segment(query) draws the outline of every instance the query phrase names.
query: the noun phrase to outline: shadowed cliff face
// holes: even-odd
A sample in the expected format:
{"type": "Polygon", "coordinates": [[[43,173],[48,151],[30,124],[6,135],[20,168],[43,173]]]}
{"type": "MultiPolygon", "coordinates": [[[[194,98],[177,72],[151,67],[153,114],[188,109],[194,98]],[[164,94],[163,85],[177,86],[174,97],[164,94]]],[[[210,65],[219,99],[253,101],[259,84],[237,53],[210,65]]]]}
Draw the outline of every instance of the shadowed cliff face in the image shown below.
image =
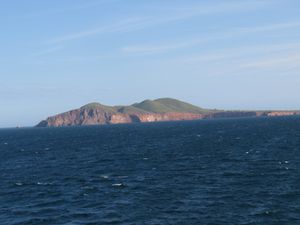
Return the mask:
{"type": "Polygon", "coordinates": [[[85,125],[93,125],[116,124],[129,123],[150,122],[167,121],[190,120],[202,119],[203,115],[199,114],[187,113],[176,113],[178,112],[170,113],[160,113],[162,114],[154,113],[136,113],[132,114],[122,113],[109,113],[102,111],[92,109],[90,110],[74,110],[48,118],[48,119],[41,122],[36,126],[41,127],[53,127],[62,126],[85,125]]]}
{"type": "Polygon", "coordinates": [[[113,107],[109,106],[105,106],[98,103],[92,103],[84,106],[78,109],[73,110],[47,118],[47,119],[40,122],[37,126],[42,127],[75,126],[88,125],[120,124],[127,123],[156,122],[163,121],[197,120],[202,119],[245,117],[270,116],[283,116],[300,115],[300,111],[226,111],[203,109],[196,106],[173,99],[169,99],[148,100],[129,106],[117,106],[113,107]]]}

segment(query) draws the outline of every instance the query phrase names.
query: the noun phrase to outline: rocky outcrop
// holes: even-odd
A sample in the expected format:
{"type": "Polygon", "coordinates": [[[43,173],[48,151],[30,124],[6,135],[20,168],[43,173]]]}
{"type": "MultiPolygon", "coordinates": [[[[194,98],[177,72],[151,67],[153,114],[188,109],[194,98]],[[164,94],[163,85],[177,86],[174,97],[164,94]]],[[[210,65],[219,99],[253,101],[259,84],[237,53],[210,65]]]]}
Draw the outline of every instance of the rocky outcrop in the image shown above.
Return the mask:
{"type": "Polygon", "coordinates": [[[80,125],[107,124],[110,120],[112,116],[113,115],[109,113],[104,111],[95,109],[96,110],[83,110],[77,109],[79,110],[74,110],[60,114],[48,118],[37,125],[39,127],[50,127],[65,126],[80,125]]]}
{"type": "Polygon", "coordinates": [[[253,117],[260,116],[257,112],[253,111],[221,111],[223,112],[210,113],[206,115],[205,114],[205,118],[223,118],[240,117],[253,117]]]}
{"type": "Polygon", "coordinates": [[[170,113],[152,114],[141,114],[137,115],[139,118],[140,122],[153,122],[166,121],[170,121],[187,120],[196,120],[204,118],[204,115],[200,114],[189,113],[177,112],[170,112],[170,113]]]}
{"type": "Polygon", "coordinates": [[[54,116],[50,117],[45,120],[40,122],[37,126],[40,127],[53,127],[78,125],[93,125],[116,124],[132,123],[149,122],[169,121],[190,120],[195,120],[204,118],[204,116],[200,114],[186,113],[181,113],[176,112],[170,113],[160,113],[162,114],[154,113],[132,113],[134,114],[118,113],[113,114],[111,113],[101,112],[92,109],[88,111],[75,110],[54,116]]]}

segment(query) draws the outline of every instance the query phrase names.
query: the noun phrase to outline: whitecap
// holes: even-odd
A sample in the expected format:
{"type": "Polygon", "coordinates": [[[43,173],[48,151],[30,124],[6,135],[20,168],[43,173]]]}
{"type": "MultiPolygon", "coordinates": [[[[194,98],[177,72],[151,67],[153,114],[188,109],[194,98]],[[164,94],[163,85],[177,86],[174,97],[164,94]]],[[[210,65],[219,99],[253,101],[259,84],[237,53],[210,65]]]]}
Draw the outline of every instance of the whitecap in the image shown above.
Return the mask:
{"type": "Polygon", "coordinates": [[[47,183],[41,182],[37,182],[37,185],[51,185],[53,183],[47,183]]]}
{"type": "Polygon", "coordinates": [[[121,187],[125,185],[121,183],[115,183],[117,184],[112,184],[113,187],[121,187]]]}
{"type": "Polygon", "coordinates": [[[20,182],[16,182],[15,185],[20,186],[22,186],[24,184],[20,182]]]}
{"type": "Polygon", "coordinates": [[[49,185],[53,185],[53,182],[39,182],[38,180],[37,185],[42,185],[46,186],[49,185]]]}
{"type": "Polygon", "coordinates": [[[106,179],[110,178],[109,177],[108,175],[101,175],[101,178],[106,179]]]}

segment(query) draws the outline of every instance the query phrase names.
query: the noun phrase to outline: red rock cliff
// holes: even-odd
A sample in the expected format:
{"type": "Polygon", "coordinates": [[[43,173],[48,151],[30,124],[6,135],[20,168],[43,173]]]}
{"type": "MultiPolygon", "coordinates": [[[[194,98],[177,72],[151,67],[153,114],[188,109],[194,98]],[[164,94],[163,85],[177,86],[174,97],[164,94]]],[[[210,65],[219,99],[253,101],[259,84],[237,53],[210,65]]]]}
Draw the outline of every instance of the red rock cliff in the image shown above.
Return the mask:
{"type": "Polygon", "coordinates": [[[149,122],[170,121],[189,120],[193,120],[213,118],[246,117],[271,116],[283,116],[300,115],[300,111],[231,111],[209,110],[200,108],[187,103],[172,99],[159,99],[154,101],[148,100],[144,101],[141,103],[128,106],[116,106],[114,107],[102,105],[98,103],[92,103],[84,106],[78,109],[67,112],[50,117],[45,120],[40,122],[37,126],[40,127],[49,127],[81,125],[96,125],[113,124],[132,123],[149,122]]]}

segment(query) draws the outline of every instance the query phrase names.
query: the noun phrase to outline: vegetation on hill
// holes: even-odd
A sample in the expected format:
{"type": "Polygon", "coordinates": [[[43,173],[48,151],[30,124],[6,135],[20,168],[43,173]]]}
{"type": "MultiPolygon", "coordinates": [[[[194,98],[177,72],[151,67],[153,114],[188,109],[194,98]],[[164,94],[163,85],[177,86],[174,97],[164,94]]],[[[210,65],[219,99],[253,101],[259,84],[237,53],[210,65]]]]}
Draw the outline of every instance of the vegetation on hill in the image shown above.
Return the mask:
{"type": "Polygon", "coordinates": [[[134,107],[153,113],[165,113],[170,112],[170,108],[169,108],[158,102],[149,100],[146,100],[140,103],[137,103],[133,105],[134,107]]]}
{"type": "Polygon", "coordinates": [[[161,99],[151,100],[146,100],[142,102],[133,104],[134,105],[128,106],[113,106],[115,107],[103,105],[99,103],[91,103],[84,106],[79,109],[87,110],[96,109],[101,110],[112,113],[125,113],[129,114],[136,113],[158,113],[181,112],[186,112],[198,114],[213,112],[213,110],[204,109],[185,102],[170,98],[159,98],[161,99]]]}
{"type": "Polygon", "coordinates": [[[211,112],[211,110],[204,109],[185,102],[170,98],[159,98],[161,99],[151,100],[146,100],[140,103],[133,104],[134,107],[153,113],[159,113],[178,112],[186,112],[199,114],[211,112]]]}
{"type": "Polygon", "coordinates": [[[118,111],[116,112],[123,113],[131,114],[136,113],[150,113],[142,109],[134,107],[135,106],[115,106],[114,108],[118,111]]]}
{"type": "Polygon", "coordinates": [[[85,105],[80,108],[82,110],[96,110],[94,109],[102,110],[106,112],[116,113],[117,112],[115,108],[110,106],[103,105],[99,103],[90,103],[86,105],[85,105]]]}
{"type": "Polygon", "coordinates": [[[210,110],[201,108],[185,102],[170,98],[162,98],[155,100],[155,101],[160,103],[164,105],[172,110],[179,112],[183,112],[198,113],[204,113],[212,111],[210,110]]]}

